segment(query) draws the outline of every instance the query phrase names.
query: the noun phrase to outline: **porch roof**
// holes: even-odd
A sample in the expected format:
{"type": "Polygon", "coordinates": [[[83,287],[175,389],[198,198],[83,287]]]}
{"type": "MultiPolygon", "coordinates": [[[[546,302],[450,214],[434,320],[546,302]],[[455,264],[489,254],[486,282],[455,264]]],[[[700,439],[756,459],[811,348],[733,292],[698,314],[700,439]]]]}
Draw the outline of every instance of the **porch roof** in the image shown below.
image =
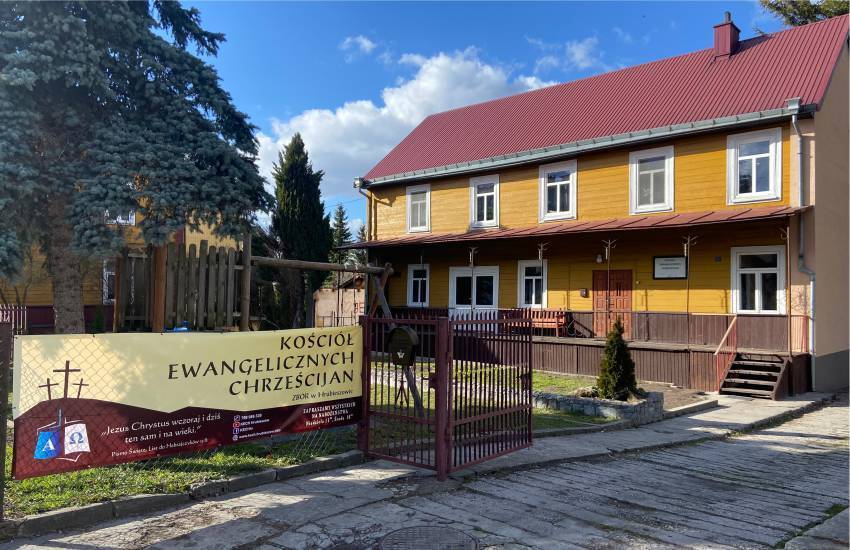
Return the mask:
{"type": "Polygon", "coordinates": [[[339,248],[371,248],[413,245],[436,244],[471,241],[483,241],[596,232],[606,232],[644,229],[644,230],[765,220],[789,217],[805,209],[800,207],[774,206],[764,207],[647,215],[589,221],[548,222],[531,227],[503,229],[478,229],[460,233],[445,233],[441,234],[421,233],[392,238],[353,243],[339,248]]]}

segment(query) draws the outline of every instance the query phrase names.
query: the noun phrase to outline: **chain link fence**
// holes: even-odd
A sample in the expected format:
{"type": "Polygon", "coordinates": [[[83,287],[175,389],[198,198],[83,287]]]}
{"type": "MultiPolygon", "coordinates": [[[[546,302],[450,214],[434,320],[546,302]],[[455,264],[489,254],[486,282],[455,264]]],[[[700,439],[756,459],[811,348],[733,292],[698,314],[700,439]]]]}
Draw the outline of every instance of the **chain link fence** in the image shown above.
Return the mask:
{"type": "MultiPolygon", "coordinates": [[[[14,335],[9,324],[0,324],[0,390],[6,398],[0,400],[7,424],[1,448],[5,466],[1,493],[3,518],[14,518],[69,506],[78,506],[132,495],[187,492],[195,485],[247,473],[299,464],[314,458],[351,450],[356,447],[356,433],[354,425],[294,433],[285,433],[297,423],[298,409],[282,421],[274,416],[268,426],[282,425],[282,429],[264,430],[261,424],[252,425],[251,411],[237,416],[243,436],[230,431],[229,412],[188,408],[165,415],[166,425],[157,425],[164,415],[151,413],[147,418],[144,409],[135,408],[131,411],[109,399],[118,395],[109,393],[107,381],[132,375],[104,358],[122,357],[119,351],[105,356],[81,335],[51,357],[50,368],[27,368],[21,375],[18,405],[26,413],[13,422],[12,385],[12,355],[14,335]],[[122,451],[144,449],[135,454],[110,456],[116,447],[97,444],[104,435],[128,443],[120,446],[122,451]],[[220,414],[228,431],[222,431],[219,421],[212,429],[203,424],[210,414],[220,414]],[[12,461],[13,445],[20,456],[13,476],[12,461]],[[140,422],[149,427],[137,430],[126,430],[131,422],[140,422]],[[92,387],[99,385],[97,399],[86,399],[92,387]],[[86,467],[88,463],[123,462],[107,466],[86,467]],[[66,472],[42,475],[57,468],[66,472]],[[221,445],[216,442],[232,440],[233,444],[221,445]],[[15,428],[21,430],[16,441],[15,428]]],[[[154,383],[146,388],[152,393],[158,391],[154,383]]]]}

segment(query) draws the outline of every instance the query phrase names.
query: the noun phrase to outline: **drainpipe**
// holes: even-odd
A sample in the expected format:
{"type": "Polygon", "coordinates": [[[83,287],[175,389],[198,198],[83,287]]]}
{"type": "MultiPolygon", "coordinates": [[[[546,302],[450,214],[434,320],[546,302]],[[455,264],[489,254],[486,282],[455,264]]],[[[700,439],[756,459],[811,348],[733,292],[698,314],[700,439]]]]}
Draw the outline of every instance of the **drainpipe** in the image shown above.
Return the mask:
{"type": "MultiPolygon", "coordinates": [[[[815,347],[815,298],[816,272],[808,267],[805,262],[805,220],[802,211],[799,218],[798,246],[797,267],[798,271],[808,276],[810,280],[809,293],[809,300],[811,311],[811,323],[809,323],[809,339],[811,352],[812,374],[812,384],[814,389],[816,374],[815,364],[816,360],[815,347]]],[[[801,207],[805,206],[805,197],[803,187],[803,167],[804,163],[803,148],[803,137],[798,124],[798,115],[801,104],[800,97],[787,100],[787,106],[792,114],[791,124],[796,134],[798,142],[797,153],[797,167],[798,205],[801,207]]],[[[790,316],[790,304],[788,304],[790,316]]]]}
{"type": "Polygon", "coordinates": [[[366,178],[359,177],[354,179],[353,187],[366,199],[366,218],[367,240],[372,240],[372,210],[371,197],[365,192],[364,187],[367,182],[366,178]]]}

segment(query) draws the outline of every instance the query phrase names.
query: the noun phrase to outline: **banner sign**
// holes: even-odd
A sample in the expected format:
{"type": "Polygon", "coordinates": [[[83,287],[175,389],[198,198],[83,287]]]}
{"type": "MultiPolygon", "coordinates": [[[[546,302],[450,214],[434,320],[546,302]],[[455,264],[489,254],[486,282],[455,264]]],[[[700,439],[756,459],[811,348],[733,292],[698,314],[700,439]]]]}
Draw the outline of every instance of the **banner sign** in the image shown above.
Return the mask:
{"type": "Polygon", "coordinates": [[[361,409],[362,332],[360,326],[235,333],[133,333],[90,335],[19,336],[15,339],[13,407],[14,426],[13,477],[19,479],[200,450],[274,436],[357,423],[361,409]]]}

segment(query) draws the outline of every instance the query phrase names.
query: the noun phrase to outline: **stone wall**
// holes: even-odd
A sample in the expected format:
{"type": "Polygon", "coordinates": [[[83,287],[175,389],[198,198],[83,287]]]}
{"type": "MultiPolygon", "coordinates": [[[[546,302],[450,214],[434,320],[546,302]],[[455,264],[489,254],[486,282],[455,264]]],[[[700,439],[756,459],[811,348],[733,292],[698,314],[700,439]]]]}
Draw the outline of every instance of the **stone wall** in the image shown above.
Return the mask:
{"type": "Polygon", "coordinates": [[[647,397],[640,401],[632,403],[605,399],[570,396],[541,392],[533,392],[533,407],[583,414],[587,416],[598,416],[628,421],[635,425],[645,424],[661,420],[663,416],[663,392],[648,392],[647,397]]]}

